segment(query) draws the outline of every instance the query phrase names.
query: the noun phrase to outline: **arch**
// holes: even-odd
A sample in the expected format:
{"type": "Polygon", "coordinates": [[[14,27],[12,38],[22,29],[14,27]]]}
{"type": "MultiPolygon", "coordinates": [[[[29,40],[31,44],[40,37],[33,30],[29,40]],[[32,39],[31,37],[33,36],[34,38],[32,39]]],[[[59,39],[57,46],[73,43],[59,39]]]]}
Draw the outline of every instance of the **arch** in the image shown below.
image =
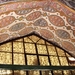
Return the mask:
{"type": "Polygon", "coordinates": [[[0,14],[0,43],[2,43],[8,40],[13,39],[19,37],[21,37],[30,33],[33,32],[38,34],[47,40],[50,41],[55,44],[59,46],[69,53],[73,56],[75,57],[75,38],[74,33],[75,17],[75,11],[71,9],[63,4],[62,5],[59,1],[53,0],[43,0],[41,1],[25,2],[10,2],[6,4],[1,5],[0,14]]]}

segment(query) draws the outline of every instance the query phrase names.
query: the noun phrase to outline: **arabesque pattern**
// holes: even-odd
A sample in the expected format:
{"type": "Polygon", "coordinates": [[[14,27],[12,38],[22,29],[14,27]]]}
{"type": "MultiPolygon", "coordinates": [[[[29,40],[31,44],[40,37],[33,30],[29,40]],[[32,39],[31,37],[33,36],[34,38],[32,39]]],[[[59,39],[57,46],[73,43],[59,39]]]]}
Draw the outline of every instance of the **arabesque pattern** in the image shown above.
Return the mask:
{"type": "Polygon", "coordinates": [[[32,33],[30,32],[34,32],[40,35],[46,39],[50,41],[55,42],[64,49],[70,53],[74,56],[75,56],[75,11],[71,9],[66,6],[55,0],[47,0],[45,1],[40,1],[24,2],[16,2],[5,4],[0,6],[0,43],[1,43],[10,39],[19,37],[32,33]]]}

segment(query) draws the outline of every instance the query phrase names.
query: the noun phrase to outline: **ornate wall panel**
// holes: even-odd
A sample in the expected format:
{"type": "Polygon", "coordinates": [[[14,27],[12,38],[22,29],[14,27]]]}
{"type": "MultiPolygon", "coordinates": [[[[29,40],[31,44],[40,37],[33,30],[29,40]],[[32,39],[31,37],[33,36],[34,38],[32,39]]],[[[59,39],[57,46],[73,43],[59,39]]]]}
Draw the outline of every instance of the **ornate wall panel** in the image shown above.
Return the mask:
{"type": "MultiPolygon", "coordinates": [[[[49,0],[33,1],[27,2],[23,1],[19,2],[21,1],[13,1],[12,3],[12,0],[7,3],[3,4],[0,5],[0,43],[2,43],[10,39],[24,36],[33,32],[41,36],[47,40],[52,42],[61,47],[65,50],[72,54],[75,58],[75,11],[71,9],[65,5],[56,0],[49,0]]],[[[15,58],[15,55],[14,56],[15,58]]]]}

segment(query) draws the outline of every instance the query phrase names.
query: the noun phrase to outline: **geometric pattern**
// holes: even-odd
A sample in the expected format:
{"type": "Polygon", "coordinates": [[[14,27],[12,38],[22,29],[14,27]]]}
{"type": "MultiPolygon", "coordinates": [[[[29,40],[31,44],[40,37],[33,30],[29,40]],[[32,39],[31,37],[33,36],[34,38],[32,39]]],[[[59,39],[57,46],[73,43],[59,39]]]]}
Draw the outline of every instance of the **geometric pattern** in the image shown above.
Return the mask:
{"type": "Polygon", "coordinates": [[[75,66],[74,62],[69,60],[69,58],[73,58],[73,57],[63,50],[51,44],[46,40],[42,38],[37,35],[28,35],[28,36],[17,39],[6,43],[0,46],[0,68],[3,63],[2,67],[3,65],[4,67],[1,68],[0,71],[0,75],[75,75],[75,74],[74,70],[67,70],[69,69],[68,67],[66,71],[66,69],[64,70],[63,68],[61,71],[59,67],[56,71],[56,69],[51,69],[53,70],[46,69],[46,66],[53,67],[53,66],[57,67],[58,66],[62,67],[65,66],[69,67],[73,67],[75,66]],[[19,68],[18,65],[21,66],[21,65],[26,66],[28,66],[28,69],[25,68],[25,69],[22,67],[19,68]],[[11,68],[7,67],[5,70],[5,66],[6,65],[11,65],[11,68]],[[14,67],[12,71],[12,65],[17,66],[16,68],[14,67]],[[36,67],[37,65],[37,68],[35,67],[35,70],[32,70],[35,65],[36,67]],[[39,66],[41,66],[41,67],[40,71],[38,67],[39,66]],[[32,65],[32,69],[30,68],[32,65]],[[44,69],[43,71],[43,67],[45,67],[44,69]]]}
{"type": "Polygon", "coordinates": [[[14,38],[20,37],[31,33],[34,32],[39,35],[46,39],[47,40],[52,42],[63,48],[63,49],[67,51],[73,55],[75,58],[75,11],[66,6],[58,1],[54,0],[48,0],[44,1],[39,1],[23,2],[10,2],[6,4],[6,3],[0,6],[0,43],[4,43],[3,42],[8,40],[14,38]]]}

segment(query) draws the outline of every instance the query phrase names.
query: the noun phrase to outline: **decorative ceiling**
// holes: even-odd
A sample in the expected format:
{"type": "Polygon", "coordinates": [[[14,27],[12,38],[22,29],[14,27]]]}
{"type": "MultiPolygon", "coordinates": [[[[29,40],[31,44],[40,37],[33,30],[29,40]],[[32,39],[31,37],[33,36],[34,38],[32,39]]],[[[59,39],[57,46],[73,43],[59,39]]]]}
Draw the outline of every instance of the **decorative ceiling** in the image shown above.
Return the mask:
{"type": "Polygon", "coordinates": [[[62,2],[71,8],[75,10],[75,0],[58,0],[62,2]]]}
{"type": "Polygon", "coordinates": [[[32,1],[26,2],[26,0],[20,0],[22,1],[18,0],[12,1],[13,0],[0,0],[1,3],[0,8],[0,43],[4,43],[3,42],[8,40],[11,39],[24,36],[33,32],[41,36],[47,40],[52,42],[61,47],[65,50],[71,54],[75,57],[75,10],[72,9],[68,7],[59,1],[57,0],[46,0],[32,1]],[[8,3],[5,2],[8,1],[8,3]],[[2,2],[4,1],[4,3],[2,2]]]}
{"type": "MultiPolygon", "coordinates": [[[[65,4],[71,8],[75,10],[75,0],[57,0],[65,4]]],[[[44,1],[42,0],[0,0],[0,4],[9,3],[7,2],[11,2],[24,1],[44,1]]]]}

